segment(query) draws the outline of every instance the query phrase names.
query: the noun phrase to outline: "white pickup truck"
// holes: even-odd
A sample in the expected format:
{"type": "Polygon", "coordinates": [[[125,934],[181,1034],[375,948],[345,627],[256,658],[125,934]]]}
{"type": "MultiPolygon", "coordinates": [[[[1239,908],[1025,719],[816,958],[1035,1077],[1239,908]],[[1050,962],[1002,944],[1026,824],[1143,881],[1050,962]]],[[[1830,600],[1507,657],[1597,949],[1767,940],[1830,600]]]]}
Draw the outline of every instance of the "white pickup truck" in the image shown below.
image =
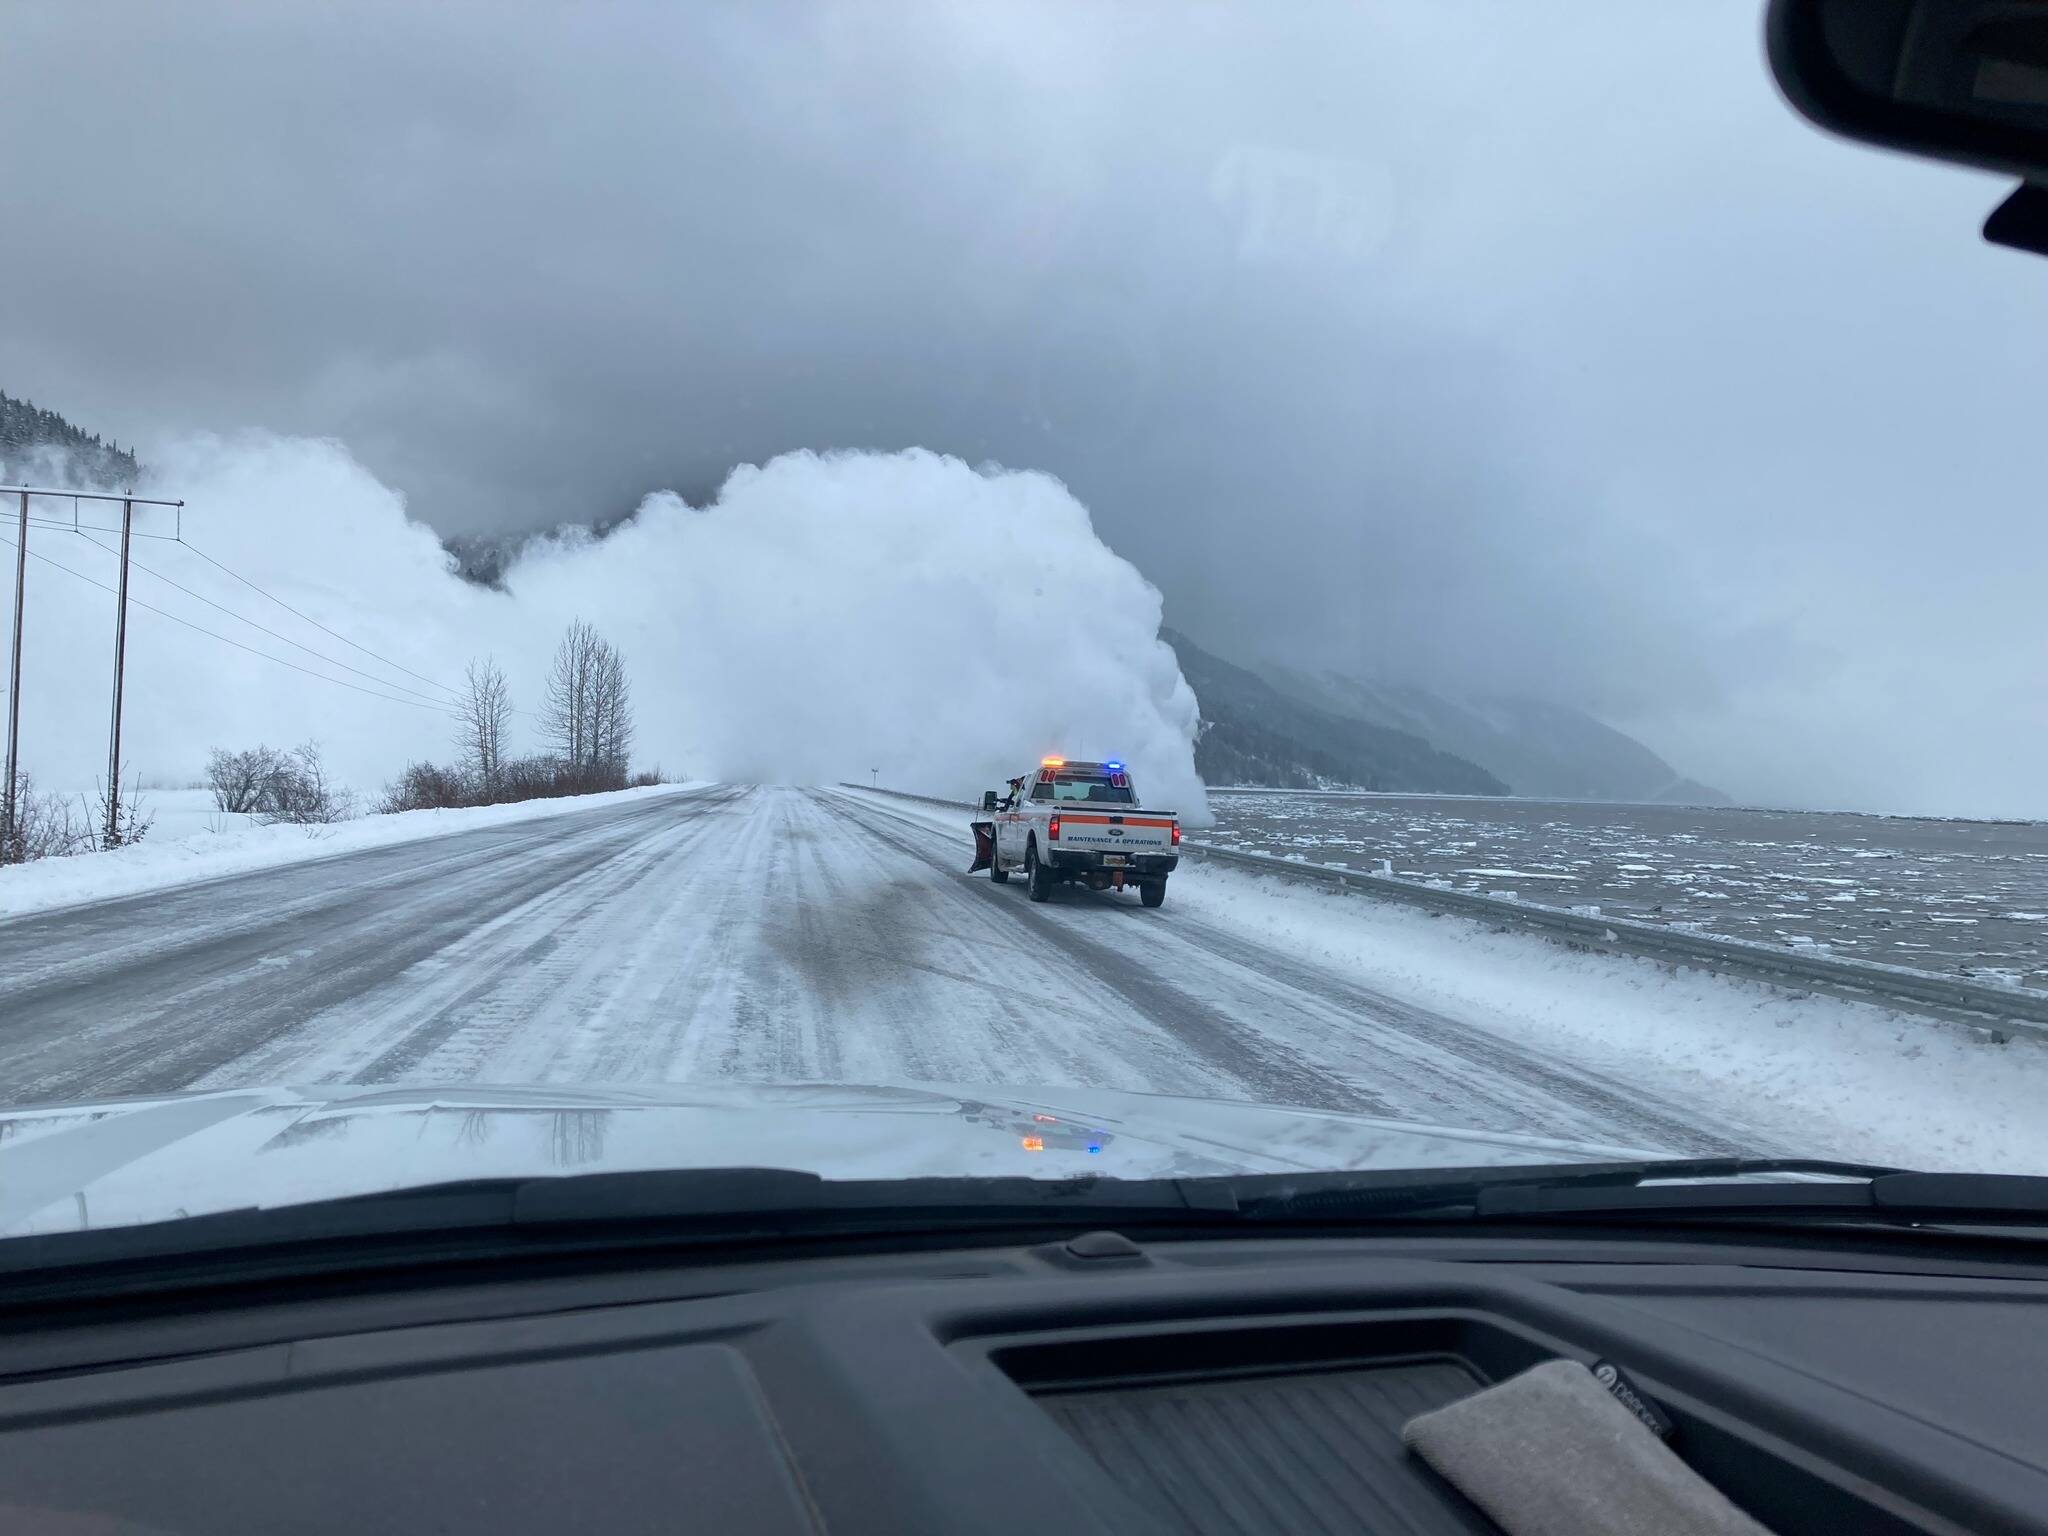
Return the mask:
{"type": "Polygon", "coordinates": [[[1099,891],[1136,885],[1143,905],[1154,909],[1163,903],[1167,879],[1177,865],[1182,832],[1175,812],[1141,809],[1129,772],[1120,761],[1082,762],[1048,756],[1034,769],[1008,781],[1007,792],[987,791],[982,798],[982,817],[973,823],[977,857],[970,873],[988,868],[995,883],[1006,882],[1012,873],[1023,873],[1031,901],[1045,902],[1056,884],[1074,880],[1099,891]]]}

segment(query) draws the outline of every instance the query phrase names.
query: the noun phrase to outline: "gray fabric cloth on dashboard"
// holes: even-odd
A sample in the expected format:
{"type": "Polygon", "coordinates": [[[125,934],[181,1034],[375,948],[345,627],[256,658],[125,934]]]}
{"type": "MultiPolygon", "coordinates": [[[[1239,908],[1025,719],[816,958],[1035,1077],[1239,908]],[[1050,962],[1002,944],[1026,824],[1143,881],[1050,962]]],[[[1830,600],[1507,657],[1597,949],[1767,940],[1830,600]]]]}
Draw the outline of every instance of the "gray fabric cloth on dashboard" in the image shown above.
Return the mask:
{"type": "Polygon", "coordinates": [[[1406,1423],[1402,1441],[1512,1536],[1769,1536],[1768,1532],[1691,1469],[1577,1362],[1557,1359],[1406,1423]]]}

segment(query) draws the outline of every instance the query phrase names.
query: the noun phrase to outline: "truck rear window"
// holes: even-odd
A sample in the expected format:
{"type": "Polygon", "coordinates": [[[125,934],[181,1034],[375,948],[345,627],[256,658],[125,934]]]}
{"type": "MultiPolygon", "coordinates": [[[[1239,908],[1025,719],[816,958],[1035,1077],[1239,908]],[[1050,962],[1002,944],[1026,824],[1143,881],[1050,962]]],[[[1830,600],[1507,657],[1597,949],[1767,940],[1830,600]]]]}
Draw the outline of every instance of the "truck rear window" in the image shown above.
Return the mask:
{"type": "Polygon", "coordinates": [[[1134,797],[1128,783],[1112,783],[1107,776],[1075,777],[1071,778],[1062,776],[1049,783],[1041,782],[1034,786],[1032,796],[1033,800],[1054,800],[1060,802],[1080,802],[1118,804],[1133,804],[1134,797]]]}

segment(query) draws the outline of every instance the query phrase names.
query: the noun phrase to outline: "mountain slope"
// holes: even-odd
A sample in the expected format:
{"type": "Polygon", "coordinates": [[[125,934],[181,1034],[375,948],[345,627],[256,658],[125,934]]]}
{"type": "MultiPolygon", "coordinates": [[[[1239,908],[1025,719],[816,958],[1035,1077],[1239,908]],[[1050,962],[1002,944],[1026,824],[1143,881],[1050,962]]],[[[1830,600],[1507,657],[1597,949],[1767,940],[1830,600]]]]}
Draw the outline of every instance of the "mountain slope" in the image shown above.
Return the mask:
{"type": "Polygon", "coordinates": [[[1256,674],[1218,658],[1174,631],[1162,630],[1201,706],[1202,726],[1195,750],[1196,770],[1208,784],[1259,784],[1299,788],[1327,787],[1439,793],[1503,794],[1508,786],[1486,770],[1411,733],[1334,713],[1284,694],[1256,674]]]}
{"type": "Polygon", "coordinates": [[[1411,686],[1362,680],[1333,673],[1313,674],[1274,666],[1263,674],[1278,690],[1307,705],[1414,734],[1483,768],[1512,786],[1515,794],[1536,797],[1708,804],[1730,803],[1720,792],[1686,778],[1645,745],[1578,710],[1538,700],[1513,697],[1452,697],[1411,686]]]}
{"type": "Polygon", "coordinates": [[[6,479],[65,485],[73,489],[120,489],[132,487],[140,469],[133,454],[76,427],[59,414],[0,392],[0,472],[6,479]]]}

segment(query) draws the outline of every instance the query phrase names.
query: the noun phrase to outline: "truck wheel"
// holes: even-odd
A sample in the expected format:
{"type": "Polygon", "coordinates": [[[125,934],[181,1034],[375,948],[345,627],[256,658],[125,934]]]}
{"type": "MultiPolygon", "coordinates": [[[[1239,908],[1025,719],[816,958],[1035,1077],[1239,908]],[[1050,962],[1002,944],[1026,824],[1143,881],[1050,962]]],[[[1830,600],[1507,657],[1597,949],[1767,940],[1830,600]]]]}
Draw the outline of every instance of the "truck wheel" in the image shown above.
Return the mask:
{"type": "Polygon", "coordinates": [[[1141,882],[1139,888],[1141,903],[1145,908],[1159,908],[1163,903],[1166,891],[1166,878],[1162,877],[1141,882]]]}
{"type": "Polygon", "coordinates": [[[1027,845],[1025,865],[1028,898],[1033,902],[1043,903],[1049,899],[1054,882],[1051,870],[1039,861],[1035,839],[1027,845]]]}
{"type": "Polygon", "coordinates": [[[996,883],[1007,883],[1010,877],[1010,872],[1001,865],[1000,858],[1000,849],[992,846],[990,865],[990,879],[996,883]]]}

